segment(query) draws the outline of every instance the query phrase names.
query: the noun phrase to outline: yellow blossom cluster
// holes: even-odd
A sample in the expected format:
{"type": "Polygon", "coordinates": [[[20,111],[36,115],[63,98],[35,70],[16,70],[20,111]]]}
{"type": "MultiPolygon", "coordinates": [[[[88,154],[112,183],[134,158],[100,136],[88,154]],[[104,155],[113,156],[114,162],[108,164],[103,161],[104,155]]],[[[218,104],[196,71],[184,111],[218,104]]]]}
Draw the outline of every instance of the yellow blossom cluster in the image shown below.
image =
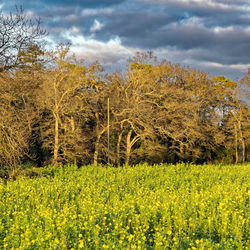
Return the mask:
{"type": "Polygon", "coordinates": [[[34,179],[22,178],[8,183],[0,182],[0,249],[6,249],[246,249],[249,244],[249,220],[248,216],[249,208],[249,189],[250,165],[235,166],[207,165],[200,166],[189,164],[167,165],[163,164],[151,166],[146,164],[142,164],[131,167],[126,166],[117,168],[85,166],[78,169],[74,166],[50,167],[44,170],[48,175],[34,179]],[[53,177],[48,174],[53,171],[53,177]]]}

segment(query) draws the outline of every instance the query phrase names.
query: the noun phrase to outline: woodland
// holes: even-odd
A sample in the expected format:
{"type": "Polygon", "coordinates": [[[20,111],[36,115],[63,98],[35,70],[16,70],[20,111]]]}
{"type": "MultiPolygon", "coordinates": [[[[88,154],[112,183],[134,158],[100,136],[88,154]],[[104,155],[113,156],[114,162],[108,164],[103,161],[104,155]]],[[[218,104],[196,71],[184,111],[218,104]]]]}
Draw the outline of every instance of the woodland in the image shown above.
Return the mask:
{"type": "Polygon", "coordinates": [[[120,72],[107,72],[99,62],[88,63],[72,53],[68,44],[60,44],[54,49],[45,49],[45,38],[48,34],[41,27],[39,19],[29,20],[21,8],[13,14],[0,14],[0,167],[14,167],[20,164],[33,164],[37,166],[43,166],[48,164],[57,165],[72,163],[79,165],[90,164],[96,165],[109,163],[115,166],[126,164],[131,165],[143,162],[151,164],[164,162],[165,163],[190,162],[197,163],[237,163],[248,161],[250,141],[249,132],[249,104],[250,70],[240,81],[233,81],[223,76],[212,76],[199,70],[171,63],[166,60],[159,61],[152,52],[136,54],[120,72]]]}

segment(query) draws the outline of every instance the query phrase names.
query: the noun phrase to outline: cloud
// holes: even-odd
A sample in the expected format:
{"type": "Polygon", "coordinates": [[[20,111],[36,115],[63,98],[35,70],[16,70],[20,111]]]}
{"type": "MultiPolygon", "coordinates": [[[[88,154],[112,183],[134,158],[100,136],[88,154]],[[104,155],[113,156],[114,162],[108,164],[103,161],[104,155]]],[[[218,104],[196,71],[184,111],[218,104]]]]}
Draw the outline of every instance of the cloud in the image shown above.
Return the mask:
{"type": "Polygon", "coordinates": [[[5,4],[4,3],[0,3],[0,10],[3,9],[3,8],[5,4]]]}
{"type": "Polygon", "coordinates": [[[98,8],[110,6],[114,6],[122,3],[126,1],[127,0],[73,0],[75,1],[69,0],[52,0],[54,1],[48,0],[38,0],[34,1],[26,0],[9,0],[8,3],[8,5],[16,5],[14,4],[22,5],[27,8],[32,8],[32,6],[36,7],[37,6],[80,6],[86,8],[98,8]]]}
{"type": "Polygon", "coordinates": [[[96,19],[95,19],[93,24],[90,28],[90,32],[94,32],[99,31],[102,29],[103,25],[104,24],[102,24],[96,19]]]}
{"type": "Polygon", "coordinates": [[[169,47],[188,50],[194,48],[202,48],[205,52],[209,49],[209,57],[214,56],[221,63],[235,63],[238,59],[239,63],[244,63],[249,60],[250,48],[249,44],[250,38],[250,32],[247,26],[240,27],[235,25],[231,25],[227,27],[216,26],[208,27],[204,24],[205,20],[199,17],[192,17],[185,19],[179,19],[172,15],[150,14],[142,14],[138,13],[139,18],[137,21],[134,13],[126,13],[122,14],[118,18],[119,12],[115,15],[112,15],[114,21],[107,22],[101,33],[97,34],[97,38],[101,40],[105,40],[105,37],[110,37],[119,36],[125,46],[135,47],[139,47],[146,50],[155,50],[159,48],[169,47]],[[221,56],[218,57],[218,52],[221,56]]]}
{"type": "MultiPolygon", "coordinates": [[[[83,7],[94,7],[96,8],[115,5],[123,3],[126,0],[83,0],[74,0],[74,4],[77,5],[79,5],[83,7]]],[[[53,3],[56,3],[62,5],[72,5],[72,0],[54,0],[53,3]]],[[[52,1],[48,0],[47,0],[48,3],[52,1]]]]}
{"type": "Polygon", "coordinates": [[[216,74],[220,71],[231,77],[237,77],[249,68],[250,60],[249,56],[250,52],[250,0],[140,0],[53,0],[38,0],[33,2],[26,0],[10,0],[4,3],[2,10],[7,12],[16,5],[22,4],[30,17],[40,15],[44,26],[50,35],[47,39],[50,43],[71,42],[74,51],[92,61],[97,59],[110,65],[124,62],[137,50],[145,51],[152,50],[160,57],[164,57],[172,62],[187,65],[216,74]]]}
{"type": "Polygon", "coordinates": [[[128,58],[133,56],[136,52],[140,50],[139,48],[128,47],[123,46],[118,36],[106,42],[95,40],[94,36],[86,37],[82,35],[77,35],[73,32],[67,32],[63,34],[66,39],[70,41],[72,45],[71,49],[77,56],[82,58],[89,62],[93,62],[97,60],[105,65],[109,65],[125,63],[128,58]]]}
{"type": "Polygon", "coordinates": [[[85,16],[92,16],[101,15],[110,14],[115,10],[112,8],[103,8],[99,9],[95,8],[84,8],[81,12],[82,15],[85,16]]]}
{"type": "MultiPolygon", "coordinates": [[[[218,62],[217,57],[211,54],[209,50],[200,49],[194,48],[196,49],[184,50],[178,49],[170,47],[171,48],[158,49],[154,51],[156,56],[160,59],[165,59],[173,63],[177,63],[183,66],[187,66],[193,68],[201,70],[207,73],[212,76],[217,75],[224,75],[235,80],[241,79],[243,75],[245,75],[250,67],[250,62],[244,63],[226,64],[218,62]]],[[[218,57],[220,57],[220,53],[218,51],[218,57]]]]}
{"type": "Polygon", "coordinates": [[[144,2],[149,4],[153,4],[171,6],[175,6],[179,8],[194,9],[205,9],[210,10],[210,11],[215,9],[221,11],[229,11],[233,10],[242,9],[249,5],[249,1],[247,0],[205,0],[207,1],[201,0],[160,0],[156,1],[152,0],[141,0],[141,2],[144,2]]]}
{"type": "Polygon", "coordinates": [[[245,23],[246,19],[244,16],[248,16],[250,12],[250,2],[247,0],[200,0],[160,0],[156,1],[150,0],[141,0],[141,2],[147,4],[151,9],[153,5],[154,6],[159,6],[167,12],[169,11],[178,15],[188,18],[192,16],[200,17],[204,19],[206,26],[215,26],[213,25],[226,26],[231,24],[238,25],[249,25],[249,22],[245,23]]]}

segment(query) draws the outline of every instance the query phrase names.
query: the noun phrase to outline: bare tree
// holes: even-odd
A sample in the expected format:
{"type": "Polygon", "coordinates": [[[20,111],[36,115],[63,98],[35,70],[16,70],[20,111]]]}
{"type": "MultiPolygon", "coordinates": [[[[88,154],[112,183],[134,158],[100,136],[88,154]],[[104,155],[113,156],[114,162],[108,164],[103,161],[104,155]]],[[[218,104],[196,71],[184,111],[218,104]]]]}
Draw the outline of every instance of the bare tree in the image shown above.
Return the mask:
{"type": "Polygon", "coordinates": [[[90,70],[86,67],[82,66],[73,56],[69,54],[69,47],[64,45],[60,45],[55,52],[50,55],[52,58],[55,65],[49,69],[51,70],[43,72],[43,80],[37,100],[40,111],[43,115],[43,120],[41,124],[43,143],[44,147],[50,150],[52,154],[52,163],[55,165],[63,161],[75,161],[80,155],[83,159],[88,152],[86,150],[86,134],[84,134],[83,128],[88,120],[91,112],[88,101],[89,93],[89,83],[87,75],[90,70]]]}
{"type": "Polygon", "coordinates": [[[42,44],[40,39],[46,35],[46,31],[41,28],[41,22],[39,18],[31,19],[28,18],[21,7],[16,9],[16,13],[4,14],[6,13],[0,13],[0,72],[19,67],[19,55],[20,51],[27,50],[30,46],[35,44],[41,46],[42,44]]]}
{"type": "Polygon", "coordinates": [[[29,75],[20,73],[13,75],[5,73],[1,73],[0,82],[0,98],[1,102],[0,109],[0,165],[6,165],[14,168],[16,164],[20,163],[23,158],[28,156],[29,150],[29,139],[31,135],[32,131],[32,125],[35,119],[35,115],[34,110],[32,104],[32,94],[35,90],[32,84],[29,79],[29,75]]]}
{"type": "Polygon", "coordinates": [[[248,74],[239,82],[232,81],[222,76],[214,77],[212,80],[216,83],[215,88],[216,86],[218,100],[220,104],[220,112],[222,115],[221,121],[223,122],[221,127],[225,135],[224,147],[229,150],[234,151],[234,158],[236,163],[246,160],[246,148],[249,141],[249,105],[248,101],[249,93],[249,89],[248,74]]]}
{"type": "MultiPolygon", "coordinates": [[[[151,52],[148,54],[138,54],[131,62],[124,76],[120,74],[114,74],[111,78],[111,82],[109,85],[111,109],[112,112],[111,117],[111,121],[112,133],[115,133],[114,137],[116,142],[116,147],[113,147],[113,151],[116,151],[116,158],[115,162],[119,165],[122,161],[129,165],[132,156],[138,156],[138,148],[142,146],[142,144],[152,142],[156,137],[153,125],[154,118],[156,114],[153,108],[156,102],[154,101],[160,96],[156,87],[155,67],[149,63],[152,58],[151,52]]],[[[157,147],[151,148],[152,150],[157,151],[157,147]]]]}

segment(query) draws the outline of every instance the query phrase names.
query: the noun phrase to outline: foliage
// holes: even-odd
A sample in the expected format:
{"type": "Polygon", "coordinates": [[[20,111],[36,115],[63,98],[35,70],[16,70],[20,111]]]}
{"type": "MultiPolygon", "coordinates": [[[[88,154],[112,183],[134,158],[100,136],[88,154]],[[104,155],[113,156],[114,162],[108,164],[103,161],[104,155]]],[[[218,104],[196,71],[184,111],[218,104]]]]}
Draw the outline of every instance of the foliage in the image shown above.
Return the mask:
{"type": "Polygon", "coordinates": [[[40,167],[48,164],[59,165],[73,162],[79,165],[91,164],[95,166],[109,162],[118,166],[124,164],[136,164],[140,162],[156,163],[165,162],[171,163],[182,162],[204,163],[213,162],[244,162],[249,160],[250,137],[249,120],[249,88],[250,70],[239,83],[222,76],[210,76],[204,72],[164,61],[158,61],[152,52],[138,53],[130,60],[126,70],[114,73],[106,72],[98,62],[91,64],[84,62],[71,53],[69,44],[60,44],[51,52],[44,50],[42,40],[46,32],[40,28],[40,20],[29,20],[20,8],[13,14],[5,15],[0,13],[0,168],[7,166],[13,170],[17,165],[31,161],[40,167]]]}
{"type": "Polygon", "coordinates": [[[167,165],[163,164],[151,166],[144,164],[131,167],[126,166],[117,168],[85,166],[79,169],[73,165],[58,167],[51,166],[41,169],[43,177],[33,179],[21,177],[13,182],[0,182],[0,248],[7,249],[72,249],[126,249],[170,249],[246,249],[249,244],[248,234],[249,230],[249,187],[250,165],[195,165],[187,164],[167,165]]]}

